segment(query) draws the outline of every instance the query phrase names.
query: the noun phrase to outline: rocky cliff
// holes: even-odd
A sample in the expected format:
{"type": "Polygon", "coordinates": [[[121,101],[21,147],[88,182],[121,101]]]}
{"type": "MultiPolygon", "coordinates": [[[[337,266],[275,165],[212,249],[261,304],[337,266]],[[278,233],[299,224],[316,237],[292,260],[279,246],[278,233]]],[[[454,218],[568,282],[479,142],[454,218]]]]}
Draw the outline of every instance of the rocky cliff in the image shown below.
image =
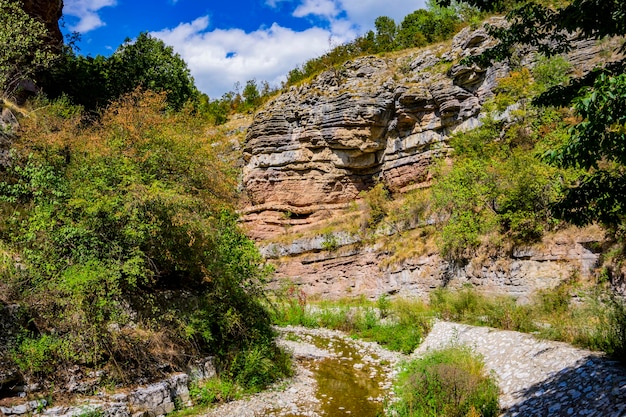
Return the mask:
{"type": "MultiPolygon", "coordinates": [[[[244,152],[243,186],[246,196],[243,220],[251,236],[258,239],[267,257],[278,258],[278,277],[305,285],[308,292],[338,297],[350,294],[363,294],[374,297],[384,293],[402,293],[406,295],[421,295],[438,286],[467,282],[495,291],[525,297],[536,289],[552,286],[573,273],[587,274],[598,258],[585,244],[598,239],[598,233],[583,233],[573,238],[553,237],[551,243],[531,249],[515,248],[506,259],[487,258],[467,265],[460,269],[443,261],[435,249],[398,263],[389,262],[390,253],[375,243],[358,243],[359,238],[332,234],[333,250],[324,245],[322,233],[299,241],[280,237],[287,234],[295,236],[312,229],[323,230],[329,219],[347,213],[361,192],[382,181],[390,192],[399,195],[411,189],[430,186],[433,158],[450,153],[448,138],[457,131],[472,129],[481,123],[483,103],[493,96],[497,82],[511,72],[505,63],[484,68],[459,64],[463,57],[479,53],[494,42],[483,29],[473,30],[466,28],[450,42],[395,55],[359,58],[325,72],[311,81],[291,89],[266,105],[256,116],[248,131],[244,152]],[[268,240],[282,239],[283,243],[266,244],[268,240]]],[[[567,57],[578,74],[588,71],[613,52],[612,45],[592,41],[579,43],[567,57]]],[[[536,58],[532,51],[520,51],[521,65],[532,67],[536,58]]]]}
{"type": "MultiPolygon", "coordinates": [[[[471,129],[480,123],[482,104],[491,97],[499,79],[509,74],[509,68],[505,63],[485,68],[458,64],[461,58],[478,53],[493,43],[484,30],[471,30],[467,27],[455,37],[451,44],[444,44],[394,57],[365,57],[348,62],[340,68],[327,71],[308,83],[291,89],[274,100],[258,113],[248,132],[244,153],[245,162],[243,184],[249,200],[244,210],[244,219],[253,238],[269,238],[281,232],[286,223],[298,230],[327,218],[328,212],[345,206],[377,181],[383,181],[391,192],[401,192],[428,185],[432,156],[448,152],[447,138],[456,131],[471,129]]],[[[587,71],[595,65],[602,46],[595,42],[580,43],[568,58],[577,71],[587,71]]],[[[529,52],[521,65],[532,65],[534,56],[529,52]]]]}
{"type": "Polygon", "coordinates": [[[47,29],[49,34],[51,46],[60,47],[63,43],[63,37],[58,22],[62,15],[63,5],[63,0],[24,0],[23,3],[24,10],[32,17],[45,23],[47,29]]]}

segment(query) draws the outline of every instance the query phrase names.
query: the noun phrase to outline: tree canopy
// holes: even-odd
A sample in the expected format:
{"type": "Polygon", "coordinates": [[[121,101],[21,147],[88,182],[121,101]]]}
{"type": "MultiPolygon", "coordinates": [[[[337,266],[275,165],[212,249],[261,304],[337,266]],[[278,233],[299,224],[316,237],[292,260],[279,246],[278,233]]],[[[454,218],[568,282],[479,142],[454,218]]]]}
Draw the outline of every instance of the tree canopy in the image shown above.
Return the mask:
{"type": "Polygon", "coordinates": [[[50,97],[58,97],[64,94],[69,96],[75,103],[90,109],[96,109],[109,103],[139,87],[156,92],[165,92],[169,107],[179,110],[188,100],[197,98],[199,93],[185,61],[170,46],[146,33],[142,33],[133,41],[128,39],[109,57],[98,56],[94,58],[79,55],[68,49],[52,69],[42,76],[42,85],[50,97]]]}

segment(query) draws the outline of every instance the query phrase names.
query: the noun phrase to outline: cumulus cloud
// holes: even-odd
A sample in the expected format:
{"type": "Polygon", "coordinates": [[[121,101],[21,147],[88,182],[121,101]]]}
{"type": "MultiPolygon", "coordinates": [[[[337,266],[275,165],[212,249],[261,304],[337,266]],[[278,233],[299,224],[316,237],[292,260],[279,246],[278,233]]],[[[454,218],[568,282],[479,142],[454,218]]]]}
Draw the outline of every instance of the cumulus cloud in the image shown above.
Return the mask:
{"type": "Polygon", "coordinates": [[[255,78],[259,81],[268,81],[272,86],[277,86],[286,79],[286,74],[297,65],[326,52],[333,46],[349,41],[373,28],[375,18],[382,15],[390,16],[399,23],[404,16],[425,5],[425,0],[266,0],[265,4],[271,7],[291,7],[293,17],[314,18],[317,26],[299,32],[274,23],[269,28],[263,27],[251,33],[238,29],[209,29],[209,19],[206,15],[190,22],[180,24],[176,27],[162,30],[151,34],[174,48],[187,63],[199,89],[214,99],[231,90],[237,81],[244,86],[246,81],[255,78]]]}
{"type": "Polygon", "coordinates": [[[310,15],[314,15],[331,19],[339,14],[339,10],[335,1],[333,0],[304,0],[304,2],[297,7],[293,13],[293,16],[298,17],[302,17],[310,15]]]}
{"type": "Polygon", "coordinates": [[[382,15],[392,17],[398,24],[408,14],[419,8],[424,8],[426,4],[426,0],[317,0],[302,0],[302,3],[294,10],[294,16],[299,17],[309,15],[314,15],[323,18],[328,18],[331,22],[341,15],[345,15],[345,19],[354,25],[358,30],[361,33],[374,28],[374,22],[376,18],[382,15]]]}
{"type": "Polygon", "coordinates": [[[70,29],[81,33],[85,33],[105,25],[105,23],[100,18],[97,12],[101,9],[108,6],[115,6],[118,2],[115,0],[65,0],[64,5],[63,14],[75,17],[79,19],[77,24],[73,25],[70,29]]]}
{"type": "Polygon", "coordinates": [[[276,86],[285,79],[285,75],[296,66],[313,57],[320,55],[329,50],[329,38],[334,43],[340,43],[350,40],[353,35],[349,30],[334,34],[329,30],[315,27],[302,31],[296,31],[281,26],[275,23],[269,28],[263,28],[247,33],[239,29],[215,29],[208,32],[209,18],[205,16],[197,19],[190,23],[183,23],[172,29],[167,29],[150,33],[175,49],[187,63],[199,89],[213,98],[219,98],[224,92],[232,90],[236,81],[244,85],[246,81],[255,78],[260,82],[264,80],[276,86]]]}

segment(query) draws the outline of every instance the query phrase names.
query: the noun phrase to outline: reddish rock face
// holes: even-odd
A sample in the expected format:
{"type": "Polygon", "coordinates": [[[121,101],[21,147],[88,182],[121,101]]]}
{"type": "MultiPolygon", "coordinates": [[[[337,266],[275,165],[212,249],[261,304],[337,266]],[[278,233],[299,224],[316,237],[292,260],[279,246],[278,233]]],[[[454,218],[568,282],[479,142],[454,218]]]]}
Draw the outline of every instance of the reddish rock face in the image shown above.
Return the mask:
{"type": "MultiPolygon", "coordinates": [[[[455,64],[468,55],[480,53],[494,42],[483,29],[472,31],[467,27],[455,37],[450,45],[438,45],[429,49],[413,51],[399,57],[363,57],[348,62],[340,68],[327,71],[308,83],[291,89],[270,102],[256,116],[248,131],[244,152],[243,187],[249,204],[243,209],[244,220],[252,237],[259,239],[272,238],[289,227],[296,232],[326,219],[338,208],[348,206],[363,190],[367,190],[381,180],[392,194],[430,185],[434,159],[446,156],[449,151],[448,138],[457,131],[469,130],[480,125],[482,105],[491,97],[499,79],[510,74],[506,64],[497,64],[488,68],[455,64]]],[[[580,43],[567,58],[579,64],[577,70],[588,71],[595,65],[594,57],[599,55],[600,47],[592,43],[580,43]]],[[[522,64],[532,68],[536,55],[528,52],[522,64]]]]}
{"type": "Polygon", "coordinates": [[[50,36],[50,41],[53,46],[60,47],[63,43],[63,37],[59,28],[58,22],[62,15],[63,5],[63,0],[23,0],[24,10],[31,16],[45,23],[50,36]]]}
{"type": "MultiPolygon", "coordinates": [[[[361,191],[370,189],[377,181],[383,181],[391,192],[398,192],[429,184],[433,158],[446,155],[449,149],[446,143],[447,137],[456,130],[476,126],[482,103],[491,96],[493,87],[499,77],[508,74],[504,66],[494,67],[485,70],[455,66],[455,72],[441,70],[442,64],[457,59],[465,52],[463,48],[453,45],[452,50],[421,51],[409,57],[395,58],[363,57],[346,63],[341,69],[326,71],[309,84],[296,87],[278,97],[257,114],[248,132],[244,153],[245,162],[243,184],[250,204],[244,210],[244,217],[253,238],[269,238],[283,230],[285,222],[296,230],[328,217],[329,209],[345,206],[356,199],[361,191]]],[[[486,45],[486,35],[465,30],[459,38],[464,42],[476,38],[486,45]]]]}

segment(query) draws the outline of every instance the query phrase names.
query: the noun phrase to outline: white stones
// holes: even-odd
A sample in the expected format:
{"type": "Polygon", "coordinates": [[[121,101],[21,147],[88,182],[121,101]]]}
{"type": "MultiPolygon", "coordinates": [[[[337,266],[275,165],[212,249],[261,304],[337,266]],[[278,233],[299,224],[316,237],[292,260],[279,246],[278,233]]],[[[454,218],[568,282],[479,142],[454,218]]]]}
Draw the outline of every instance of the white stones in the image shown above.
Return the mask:
{"type": "Polygon", "coordinates": [[[564,343],[538,340],[531,335],[507,331],[502,331],[444,322],[437,322],[422,345],[414,354],[418,355],[454,343],[469,345],[478,353],[483,356],[487,368],[494,372],[502,393],[500,403],[504,410],[503,416],[546,415],[611,415],[617,405],[626,403],[626,371],[618,365],[599,354],[575,348],[564,343]]]}

